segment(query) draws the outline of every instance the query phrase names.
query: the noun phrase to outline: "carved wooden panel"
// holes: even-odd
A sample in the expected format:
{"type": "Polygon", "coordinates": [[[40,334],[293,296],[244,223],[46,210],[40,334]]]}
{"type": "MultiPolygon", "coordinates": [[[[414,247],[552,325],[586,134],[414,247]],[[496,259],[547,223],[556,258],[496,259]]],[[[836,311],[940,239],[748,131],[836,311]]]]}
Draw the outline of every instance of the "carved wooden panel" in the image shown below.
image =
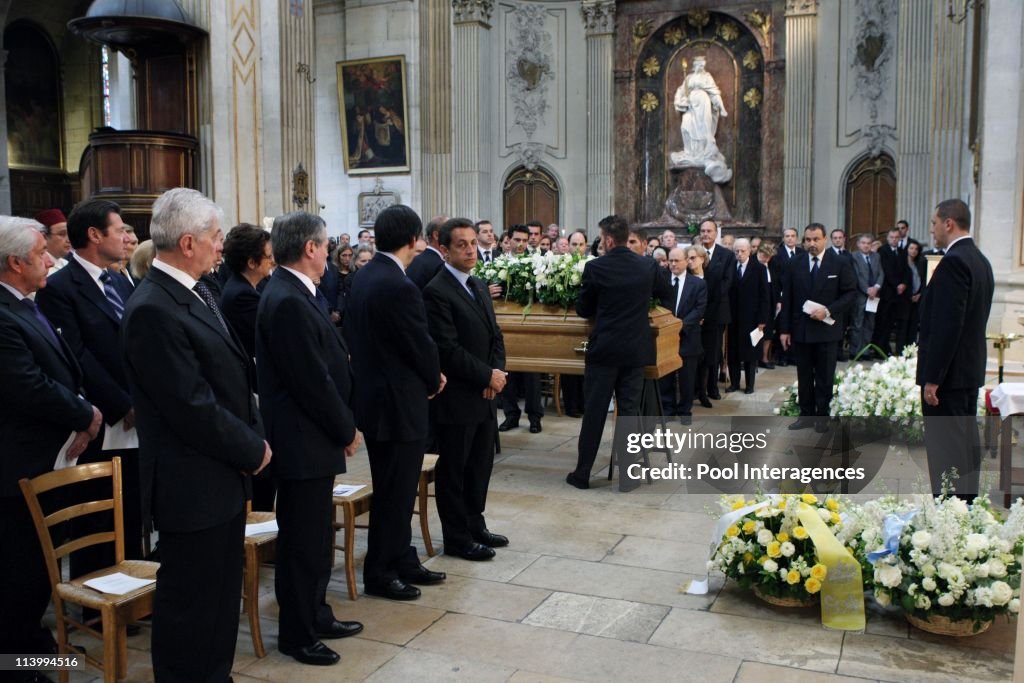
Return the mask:
{"type": "Polygon", "coordinates": [[[560,194],[558,185],[554,178],[541,168],[530,170],[521,166],[511,174],[505,184],[503,195],[503,227],[506,231],[511,225],[537,221],[544,225],[559,222],[560,208],[560,194]]]}
{"type": "Polygon", "coordinates": [[[61,171],[49,171],[11,168],[10,172],[11,190],[12,214],[18,216],[31,217],[40,211],[50,208],[59,208],[68,213],[73,205],[73,187],[70,177],[61,171]]]}
{"type": "Polygon", "coordinates": [[[896,179],[895,168],[892,158],[885,154],[875,158],[866,158],[857,165],[849,175],[846,186],[846,216],[845,227],[849,235],[864,233],[876,234],[888,230],[896,224],[896,179]]]}
{"type": "Polygon", "coordinates": [[[187,84],[186,57],[183,53],[149,57],[144,64],[144,87],[141,91],[140,104],[140,128],[159,131],[188,133],[189,110],[189,100],[187,84]]]}

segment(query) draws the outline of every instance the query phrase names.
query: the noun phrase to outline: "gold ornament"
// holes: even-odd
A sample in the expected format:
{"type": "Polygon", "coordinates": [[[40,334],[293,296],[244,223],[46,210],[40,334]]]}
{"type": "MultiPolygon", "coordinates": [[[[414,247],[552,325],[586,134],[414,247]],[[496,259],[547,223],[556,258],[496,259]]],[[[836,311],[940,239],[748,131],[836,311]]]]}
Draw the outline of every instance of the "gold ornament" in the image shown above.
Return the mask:
{"type": "Polygon", "coordinates": [[[718,27],[718,34],[724,41],[731,42],[737,39],[739,35],[738,29],[734,23],[730,22],[725,22],[718,27]]]}
{"type": "Polygon", "coordinates": [[[707,26],[710,22],[710,17],[709,12],[705,9],[700,9],[689,12],[687,16],[687,20],[690,25],[696,29],[701,30],[707,26]]]}
{"type": "Polygon", "coordinates": [[[663,39],[665,43],[671,46],[676,46],[683,40],[684,34],[681,28],[674,26],[666,31],[663,39]]]}
{"type": "Polygon", "coordinates": [[[772,16],[770,11],[762,12],[759,10],[754,10],[745,15],[748,22],[759,30],[766,45],[770,44],[769,38],[772,27],[772,16]]]}
{"type": "Polygon", "coordinates": [[[638,45],[644,41],[650,34],[653,27],[650,19],[638,19],[635,23],[633,29],[633,36],[635,44],[638,45]]]}
{"type": "Polygon", "coordinates": [[[640,103],[641,107],[645,112],[649,113],[654,111],[658,108],[659,104],[658,98],[652,92],[646,92],[641,98],[640,103]]]}
{"type": "Polygon", "coordinates": [[[652,77],[660,72],[660,64],[655,56],[651,56],[644,61],[642,65],[642,69],[646,76],[652,77]]]}
{"type": "Polygon", "coordinates": [[[760,64],[760,55],[754,50],[750,50],[744,55],[742,63],[749,70],[754,70],[758,68],[760,64]]]}
{"type": "Polygon", "coordinates": [[[759,90],[755,88],[751,88],[744,94],[743,101],[749,108],[753,110],[758,108],[762,100],[762,96],[759,90]]]}

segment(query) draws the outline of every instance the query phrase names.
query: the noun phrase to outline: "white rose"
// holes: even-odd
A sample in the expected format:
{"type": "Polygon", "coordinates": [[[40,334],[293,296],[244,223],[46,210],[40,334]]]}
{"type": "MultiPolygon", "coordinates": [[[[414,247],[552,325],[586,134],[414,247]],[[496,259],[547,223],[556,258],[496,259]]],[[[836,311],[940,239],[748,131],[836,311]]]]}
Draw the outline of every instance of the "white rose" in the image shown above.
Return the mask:
{"type": "Polygon", "coordinates": [[[770,530],[766,529],[762,529],[758,532],[757,539],[758,543],[763,546],[767,546],[774,538],[774,534],[770,530]]]}
{"type": "Polygon", "coordinates": [[[885,591],[880,589],[876,589],[874,597],[876,602],[881,606],[885,607],[891,605],[891,597],[888,591],[885,591]]]}
{"type": "Polygon", "coordinates": [[[795,552],[795,547],[792,543],[787,541],[781,544],[780,551],[784,557],[791,557],[795,552]]]}
{"type": "Polygon", "coordinates": [[[894,588],[900,585],[902,578],[902,574],[899,568],[891,565],[875,566],[875,580],[884,586],[890,588],[894,588]]]}
{"type": "Polygon", "coordinates": [[[1007,571],[1006,565],[1001,560],[993,558],[988,561],[989,576],[996,578],[1006,577],[1007,571]]]}
{"type": "Polygon", "coordinates": [[[978,534],[969,534],[966,538],[966,545],[965,552],[967,556],[972,559],[978,556],[979,553],[988,549],[989,543],[988,537],[983,534],[978,534]]]}
{"type": "Polygon", "coordinates": [[[967,503],[963,500],[959,498],[953,497],[955,498],[948,499],[948,503],[956,513],[961,514],[965,514],[968,512],[968,508],[967,503]]]}
{"type": "Polygon", "coordinates": [[[1006,583],[1002,581],[996,581],[990,586],[991,594],[991,599],[993,604],[999,606],[1007,604],[1013,597],[1013,589],[1006,583]]]}
{"type": "Polygon", "coordinates": [[[975,576],[979,578],[985,578],[989,576],[991,570],[990,563],[979,563],[975,568],[975,576]]]}
{"type": "Polygon", "coordinates": [[[1020,598],[1014,598],[1009,602],[1008,607],[1010,612],[1015,614],[1019,613],[1020,605],[1020,598]]]}
{"type": "Polygon", "coordinates": [[[911,538],[911,542],[914,547],[920,550],[924,550],[928,548],[931,540],[931,533],[922,530],[914,532],[911,538]]]}
{"type": "Polygon", "coordinates": [[[930,609],[931,605],[931,600],[927,595],[921,594],[915,600],[915,606],[919,609],[926,610],[930,609]]]}
{"type": "Polygon", "coordinates": [[[788,570],[785,568],[780,568],[778,571],[781,581],[786,581],[788,573],[788,570]]]}
{"type": "Polygon", "coordinates": [[[921,586],[927,591],[932,592],[936,590],[937,584],[933,578],[927,577],[922,580],[921,586]]]}
{"type": "Polygon", "coordinates": [[[928,577],[932,577],[936,574],[936,570],[934,564],[929,563],[924,565],[921,569],[923,576],[928,577]]]}
{"type": "Polygon", "coordinates": [[[763,565],[765,570],[770,573],[775,573],[778,569],[778,565],[774,560],[768,559],[763,565]]]}
{"type": "Polygon", "coordinates": [[[826,508],[819,508],[818,513],[822,520],[826,522],[831,521],[831,512],[826,508]]]}
{"type": "Polygon", "coordinates": [[[986,607],[992,607],[993,605],[991,588],[986,587],[980,587],[974,590],[974,603],[977,605],[982,605],[986,607]]]}
{"type": "Polygon", "coordinates": [[[938,601],[939,605],[946,607],[951,606],[955,601],[954,597],[949,593],[944,593],[939,596],[938,601]]]}

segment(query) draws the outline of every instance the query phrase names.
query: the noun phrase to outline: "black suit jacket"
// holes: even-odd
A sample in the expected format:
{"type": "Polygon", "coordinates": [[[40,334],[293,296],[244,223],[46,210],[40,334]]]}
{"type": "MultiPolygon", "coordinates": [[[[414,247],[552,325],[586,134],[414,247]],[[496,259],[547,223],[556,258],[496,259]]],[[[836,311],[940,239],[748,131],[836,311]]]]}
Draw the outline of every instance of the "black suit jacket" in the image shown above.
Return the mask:
{"type": "Polygon", "coordinates": [[[975,244],[972,238],[964,238],[948,249],[934,272],[921,300],[920,315],[920,335],[917,377],[918,384],[932,383],[948,389],[976,389],[984,384],[987,353],[985,334],[993,297],[994,281],[991,265],[975,244]]]}
{"type": "Polygon", "coordinates": [[[347,348],[337,328],[317,304],[314,296],[296,276],[283,268],[277,268],[263,293],[259,306],[256,341],[259,385],[262,389],[260,405],[268,440],[274,452],[272,466],[275,476],[284,479],[307,479],[331,476],[345,472],[344,448],[354,440],[356,429],[351,409],[352,381],[347,348]]]}
{"type": "Polygon", "coordinates": [[[160,529],[176,532],[196,531],[222,524],[237,516],[244,507],[249,487],[249,474],[261,464],[265,448],[261,418],[255,402],[251,380],[251,360],[235,336],[223,328],[211,310],[196,295],[161,270],[152,268],[128,303],[121,327],[126,370],[136,415],[140,442],[140,476],[144,512],[151,497],[153,513],[160,529]]]}
{"type": "MultiPolygon", "coordinates": [[[[676,305],[675,287],[669,296],[661,299],[661,305],[671,311],[683,324],[680,334],[679,352],[680,356],[685,358],[699,355],[702,351],[701,336],[701,322],[705,314],[707,305],[707,287],[704,280],[691,274],[687,273],[682,283],[683,288],[678,307],[676,305]]],[[[669,283],[671,288],[671,273],[669,283]]]]}
{"type": "Polygon", "coordinates": [[[856,279],[852,266],[848,261],[826,250],[822,256],[817,277],[813,279],[810,272],[811,263],[810,254],[805,254],[791,263],[786,272],[783,286],[782,309],[779,318],[779,329],[782,334],[791,334],[794,342],[805,343],[835,342],[842,338],[843,331],[842,318],[856,302],[856,279]],[[834,325],[828,325],[824,322],[811,319],[802,309],[807,299],[826,306],[836,321],[834,325]]]}
{"type": "Polygon", "coordinates": [[[429,333],[421,291],[402,271],[400,266],[382,253],[378,254],[355,274],[346,307],[345,322],[346,335],[351,351],[356,384],[353,405],[357,426],[369,440],[407,442],[425,440],[428,432],[428,396],[435,394],[440,386],[440,370],[437,347],[429,333]]]}
{"type": "Polygon", "coordinates": [[[802,247],[798,246],[795,249],[794,257],[790,257],[786,245],[782,244],[778,248],[775,257],[773,257],[773,261],[778,261],[779,265],[786,269],[792,260],[806,253],[802,247]]]}
{"type": "Polygon", "coordinates": [[[338,268],[328,260],[325,270],[317,286],[327,299],[329,312],[332,313],[339,311],[339,302],[341,291],[341,283],[342,277],[338,268]]]}
{"type": "Polygon", "coordinates": [[[731,321],[730,292],[733,286],[736,264],[735,254],[725,246],[720,244],[715,246],[712,259],[707,265],[704,270],[705,281],[708,288],[708,303],[705,319],[705,325],[725,325],[731,321]]]}
{"type": "Polygon", "coordinates": [[[0,287],[0,385],[3,389],[0,393],[0,498],[21,497],[18,481],[22,478],[31,478],[52,470],[58,451],[73,431],[85,431],[92,422],[92,405],[78,395],[82,392],[82,372],[69,346],[57,336],[57,346],[28,308],[4,287],[0,287]]]}
{"type": "MultiPolygon", "coordinates": [[[[755,257],[750,257],[748,261],[742,278],[737,277],[730,296],[730,301],[732,324],[741,340],[758,325],[769,323],[773,311],[771,305],[771,294],[765,267],[757,261],[755,257]]],[[[754,349],[748,341],[739,348],[745,349],[754,349]]]]}
{"type": "MultiPolygon", "coordinates": [[[[77,257],[71,256],[67,265],[49,277],[46,286],[37,293],[36,302],[53,325],[61,330],[61,336],[70,347],[83,372],[85,393],[101,412],[107,425],[114,425],[126,415],[132,406],[123,364],[123,357],[119,336],[121,323],[113,308],[77,257]]],[[[133,289],[123,275],[111,272],[111,281],[123,301],[127,302],[133,289]]]]}
{"type": "Polygon", "coordinates": [[[656,261],[636,254],[623,246],[612,249],[600,258],[587,262],[583,273],[580,293],[576,305],[577,314],[584,318],[594,318],[594,325],[589,338],[586,363],[603,366],[622,367],[637,367],[653,364],[656,359],[654,340],[649,327],[650,302],[653,297],[659,301],[672,296],[672,287],[661,273],[656,261]]]}
{"type": "Polygon", "coordinates": [[[406,274],[415,284],[422,291],[426,286],[440,270],[443,266],[443,260],[437,252],[429,248],[414,258],[408,267],[406,274]]]}
{"type": "Polygon", "coordinates": [[[251,359],[255,357],[256,318],[261,295],[260,291],[252,286],[242,275],[235,273],[225,283],[220,301],[221,311],[239,338],[246,352],[251,359]]]}
{"type": "Polygon", "coordinates": [[[895,251],[887,244],[881,247],[878,253],[884,277],[879,295],[880,299],[888,303],[904,308],[909,303],[911,279],[911,275],[905,252],[899,250],[895,251]],[[897,287],[900,283],[908,286],[902,295],[897,293],[897,287]]]}
{"type": "Polygon", "coordinates": [[[447,268],[443,267],[423,291],[430,333],[437,345],[441,370],[446,376],[447,384],[443,392],[433,400],[434,417],[440,424],[476,424],[488,419],[495,419],[495,401],[482,398],[482,392],[490,385],[492,369],[505,369],[505,353],[503,337],[495,317],[491,300],[486,287],[481,281],[471,277],[468,282],[475,292],[475,300],[447,268]]]}

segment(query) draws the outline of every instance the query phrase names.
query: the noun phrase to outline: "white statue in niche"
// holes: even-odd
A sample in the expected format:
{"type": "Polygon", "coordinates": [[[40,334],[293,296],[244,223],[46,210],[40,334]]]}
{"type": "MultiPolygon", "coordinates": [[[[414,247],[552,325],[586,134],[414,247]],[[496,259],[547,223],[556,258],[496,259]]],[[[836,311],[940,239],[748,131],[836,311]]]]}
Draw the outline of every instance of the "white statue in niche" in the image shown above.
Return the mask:
{"type": "Polygon", "coordinates": [[[674,97],[674,108],[682,113],[681,128],[684,150],[671,153],[670,157],[674,167],[700,167],[715,183],[727,183],[733,175],[715,141],[719,118],[728,116],[721,97],[721,92],[712,76],[705,71],[706,57],[700,56],[694,58],[692,71],[677,90],[674,97]]]}

